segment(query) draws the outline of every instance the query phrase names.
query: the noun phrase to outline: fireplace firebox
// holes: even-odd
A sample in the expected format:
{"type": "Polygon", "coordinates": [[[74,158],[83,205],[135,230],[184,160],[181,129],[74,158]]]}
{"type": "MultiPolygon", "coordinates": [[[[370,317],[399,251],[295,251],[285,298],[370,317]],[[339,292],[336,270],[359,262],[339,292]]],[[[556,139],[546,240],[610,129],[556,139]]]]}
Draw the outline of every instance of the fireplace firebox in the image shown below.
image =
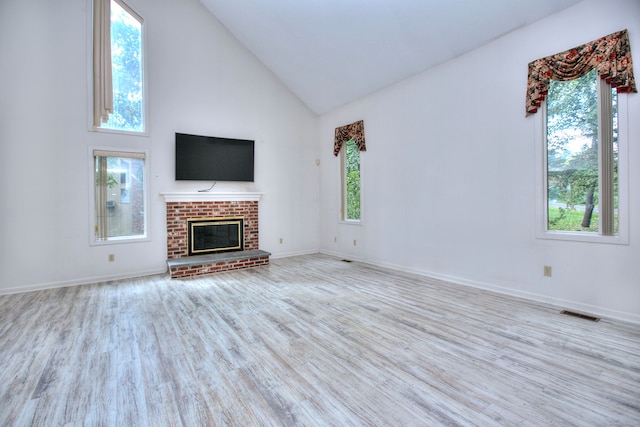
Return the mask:
{"type": "Polygon", "coordinates": [[[243,234],[243,217],[224,217],[222,218],[193,218],[187,220],[188,236],[188,256],[244,250],[243,234]]]}

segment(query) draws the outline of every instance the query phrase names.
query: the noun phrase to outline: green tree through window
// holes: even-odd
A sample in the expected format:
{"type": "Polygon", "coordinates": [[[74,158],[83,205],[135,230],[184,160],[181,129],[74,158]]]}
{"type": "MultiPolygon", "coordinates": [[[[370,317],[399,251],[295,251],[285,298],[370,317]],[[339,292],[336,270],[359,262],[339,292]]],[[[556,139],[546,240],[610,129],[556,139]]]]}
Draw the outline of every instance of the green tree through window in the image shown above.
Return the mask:
{"type": "Polygon", "coordinates": [[[100,127],[104,128],[138,132],[144,132],[145,128],[144,119],[143,102],[142,19],[131,11],[124,8],[116,1],[111,0],[111,49],[114,111],[110,116],[109,121],[100,127]]]}
{"type": "Polygon", "coordinates": [[[352,138],[344,144],[344,152],[343,156],[344,166],[344,180],[343,184],[344,188],[344,194],[343,198],[345,207],[344,219],[350,221],[359,221],[361,218],[361,210],[360,205],[361,201],[360,188],[360,151],[352,138]]]}
{"type": "Polygon", "coordinates": [[[603,127],[603,132],[612,127],[611,134],[605,137],[612,141],[611,154],[613,161],[613,179],[612,188],[604,191],[612,191],[614,231],[617,230],[617,166],[618,162],[617,125],[617,98],[615,90],[606,85],[608,95],[598,91],[599,78],[594,69],[590,73],[580,78],[565,82],[551,81],[549,92],[547,98],[547,194],[548,230],[599,232],[599,216],[602,212],[598,208],[602,178],[599,166],[599,160],[602,155],[601,149],[608,149],[599,142],[599,129],[607,119],[613,125],[603,127]],[[599,118],[599,111],[603,102],[610,102],[610,114],[606,117],[599,118]]]}

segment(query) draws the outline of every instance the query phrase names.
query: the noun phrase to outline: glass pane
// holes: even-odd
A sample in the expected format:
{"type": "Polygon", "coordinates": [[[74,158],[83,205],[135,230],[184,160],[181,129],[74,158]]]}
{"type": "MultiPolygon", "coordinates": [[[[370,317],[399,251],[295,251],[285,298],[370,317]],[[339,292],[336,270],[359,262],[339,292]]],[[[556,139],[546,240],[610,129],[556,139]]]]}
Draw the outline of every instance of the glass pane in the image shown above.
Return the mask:
{"type": "Polygon", "coordinates": [[[346,220],[360,220],[360,151],[353,140],[349,140],[345,145],[345,165],[346,209],[346,220]]]}
{"type": "Polygon", "coordinates": [[[618,174],[619,152],[618,133],[619,135],[618,116],[618,103],[617,90],[613,88],[611,89],[613,120],[612,124],[613,134],[613,165],[614,171],[613,184],[614,192],[613,196],[614,208],[613,218],[614,222],[614,235],[618,235],[619,224],[618,215],[619,208],[618,207],[618,174]]]}
{"type": "Polygon", "coordinates": [[[142,24],[121,7],[117,2],[111,1],[111,46],[114,111],[108,122],[102,125],[103,128],[140,132],[144,131],[142,72],[142,24]]]}
{"type": "Polygon", "coordinates": [[[550,89],[547,98],[547,192],[548,230],[598,232],[598,186],[599,182],[598,161],[598,102],[596,73],[593,69],[590,73],[581,78],[565,82],[551,81],[550,89]]]}
{"type": "Polygon", "coordinates": [[[96,235],[99,240],[121,237],[140,237],[145,235],[144,178],[144,160],[135,158],[101,157],[96,157],[96,235]]]}

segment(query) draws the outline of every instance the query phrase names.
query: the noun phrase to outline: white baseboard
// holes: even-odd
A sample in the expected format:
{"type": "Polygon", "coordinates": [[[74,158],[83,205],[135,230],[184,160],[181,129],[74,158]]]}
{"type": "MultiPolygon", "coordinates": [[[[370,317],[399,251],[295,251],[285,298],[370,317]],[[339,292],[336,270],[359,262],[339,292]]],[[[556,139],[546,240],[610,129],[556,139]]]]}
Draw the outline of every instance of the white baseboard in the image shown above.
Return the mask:
{"type": "MultiPolygon", "coordinates": [[[[356,261],[370,264],[383,266],[382,264],[369,262],[365,259],[360,257],[355,256],[332,251],[322,250],[321,250],[317,252],[319,253],[335,257],[345,259],[352,261],[356,261]]],[[[385,265],[386,268],[395,269],[391,267],[386,267],[385,265]]]]}
{"type": "Polygon", "coordinates": [[[614,310],[570,300],[550,297],[546,295],[523,291],[511,288],[450,275],[437,274],[432,272],[389,263],[379,262],[374,262],[364,259],[358,259],[347,255],[329,251],[321,250],[320,253],[341,258],[345,258],[396,271],[407,272],[421,276],[449,282],[454,284],[476,288],[524,299],[539,303],[547,304],[560,310],[565,309],[571,310],[603,318],[613,319],[635,324],[640,324],[640,315],[633,313],[614,310]]]}
{"type": "Polygon", "coordinates": [[[4,295],[36,291],[59,288],[74,286],[91,284],[117,280],[128,279],[139,277],[161,274],[166,274],[167,270],[163,269],[161,270],[153,270],[143,271],[127,274],[90,277],[67,281],[52,282],[25,286],[4,289],[0,289],[0,295],[4,295]]]}
{"type": "Polygon", "coordinates": [[[306,251],[287,252],[283,253],[271,254],[270,258],[272,259],[285,258],[298,256],[314,254],[319,253],[319,251],[317,250],[304,250],[306,251]]]}
{"type": "MultiPolygon", "coordinates": [[[[110,281],[127,279],[167,273],[166,269],[156,270],[141,271],[132,273],[116,275],[110,275],[90,277],[66,281],[51,282],[10,288],[0,289],[0,295],[5,295],[59,288],[98,283],[110,281]]],[[[316,250],[272,254],[269,258],[273,259],[312,254],[319,252],[316,250]]]]}

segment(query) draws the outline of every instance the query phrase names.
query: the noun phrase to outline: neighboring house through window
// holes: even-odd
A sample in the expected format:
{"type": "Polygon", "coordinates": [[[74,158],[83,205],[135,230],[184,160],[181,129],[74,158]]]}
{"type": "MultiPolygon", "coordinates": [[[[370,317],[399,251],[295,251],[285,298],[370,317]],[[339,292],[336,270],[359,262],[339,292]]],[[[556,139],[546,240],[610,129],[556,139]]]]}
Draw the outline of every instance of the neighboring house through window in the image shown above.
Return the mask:
{"type": "Polygon", "coordinates": [[[145,160],[145,153],[137,152],[109,151],[93,149],[95,206],[94,225],[94,242],[117,241],[129,239],[139,239],[147,237],[146,229],[145,160]]]}

